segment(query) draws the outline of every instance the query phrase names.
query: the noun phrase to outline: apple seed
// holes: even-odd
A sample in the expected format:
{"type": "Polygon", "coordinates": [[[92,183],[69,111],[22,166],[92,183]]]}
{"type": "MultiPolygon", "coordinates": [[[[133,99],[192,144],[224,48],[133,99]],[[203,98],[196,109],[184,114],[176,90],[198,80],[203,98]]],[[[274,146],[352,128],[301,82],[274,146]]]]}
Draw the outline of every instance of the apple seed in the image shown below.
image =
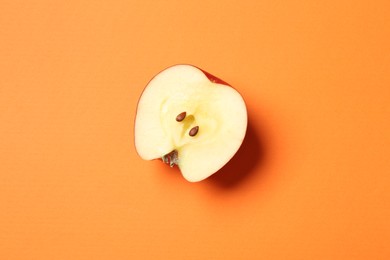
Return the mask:
{"type": "Polygon", "coordinates": [[[184,112],[180,113],[178,116],[177,114],[176,121],[179,122],[183,121],[186,116],[186,112],[184,112]]]}
{"type": "Polygon", "coordinates": [[[192,138],[194,136],[198,133],[199,127],[199,126],[197,126],[193,127],[190,131],[189,134],[192,138]]]}

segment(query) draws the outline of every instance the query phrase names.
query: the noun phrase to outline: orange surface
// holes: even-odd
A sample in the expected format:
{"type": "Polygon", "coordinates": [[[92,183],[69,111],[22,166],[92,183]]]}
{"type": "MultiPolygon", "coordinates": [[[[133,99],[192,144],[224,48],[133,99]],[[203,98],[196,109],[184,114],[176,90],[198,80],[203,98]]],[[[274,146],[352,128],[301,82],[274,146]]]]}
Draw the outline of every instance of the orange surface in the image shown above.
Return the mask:
{"type": "Polygon", "coordinates": [[[0,7],[0,259],[369,259],[390,259],[390,46],[390,1],[384,1],[230,1],[78,1],[14,1],[2,0],[0,7]],[[220,172],[201,183],[188,183],[175,171],[157,161],[143,161],[136,154],[133,139],[133,125],[137,101],[144,87],[155,74],[166,67],[178,63],[193,64],[227,81],[240,91],[247,103],[250,123],[247,138],[237,156],[220,172]]]}

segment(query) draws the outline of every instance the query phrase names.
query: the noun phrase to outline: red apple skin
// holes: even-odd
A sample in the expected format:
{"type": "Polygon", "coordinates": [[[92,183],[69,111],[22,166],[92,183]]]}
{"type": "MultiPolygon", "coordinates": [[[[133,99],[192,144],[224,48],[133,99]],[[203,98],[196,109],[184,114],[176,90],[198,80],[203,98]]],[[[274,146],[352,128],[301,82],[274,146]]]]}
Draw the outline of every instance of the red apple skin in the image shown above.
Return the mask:
{"type": "Polygon", "coordinates": [[[231,85],[215,76],[197,67],[195,67],[202,71],[211,82],[225,85],[232,87],[231,85]]]}

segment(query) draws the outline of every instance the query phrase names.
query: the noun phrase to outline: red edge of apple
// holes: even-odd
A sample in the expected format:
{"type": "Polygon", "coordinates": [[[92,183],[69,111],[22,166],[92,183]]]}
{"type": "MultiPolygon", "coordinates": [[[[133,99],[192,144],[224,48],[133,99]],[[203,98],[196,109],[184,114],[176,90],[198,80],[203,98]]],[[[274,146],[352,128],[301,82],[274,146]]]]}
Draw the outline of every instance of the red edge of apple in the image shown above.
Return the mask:
{"type": "Polygon", "coordinates": [[[231,85],[217,77],[197,67],[195,67],[202,71],[205,75],[211,82],[225,85],[232,87],[231,85]]]}

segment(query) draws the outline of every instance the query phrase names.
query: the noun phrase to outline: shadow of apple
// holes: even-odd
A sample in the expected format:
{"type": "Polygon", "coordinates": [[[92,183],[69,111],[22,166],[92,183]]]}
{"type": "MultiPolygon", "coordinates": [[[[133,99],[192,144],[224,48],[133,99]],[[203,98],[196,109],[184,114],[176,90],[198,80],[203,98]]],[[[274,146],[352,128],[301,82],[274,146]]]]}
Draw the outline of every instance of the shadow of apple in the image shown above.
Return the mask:
{"type": "Polygon", "coordinates": [[[229,189],[236,188],[245,181],[247,181],[256,174],[255,170],[260,163],[264,160],[265,155],[265,151],[264,142],[261,141],[260,133],[254,126],[250,117],[248,119],[248,123],[246,135],[244,140],[240,148],[233,158],[221,169],[216,173],[207,179],[208,182],[222,189],[229,189]]]}

